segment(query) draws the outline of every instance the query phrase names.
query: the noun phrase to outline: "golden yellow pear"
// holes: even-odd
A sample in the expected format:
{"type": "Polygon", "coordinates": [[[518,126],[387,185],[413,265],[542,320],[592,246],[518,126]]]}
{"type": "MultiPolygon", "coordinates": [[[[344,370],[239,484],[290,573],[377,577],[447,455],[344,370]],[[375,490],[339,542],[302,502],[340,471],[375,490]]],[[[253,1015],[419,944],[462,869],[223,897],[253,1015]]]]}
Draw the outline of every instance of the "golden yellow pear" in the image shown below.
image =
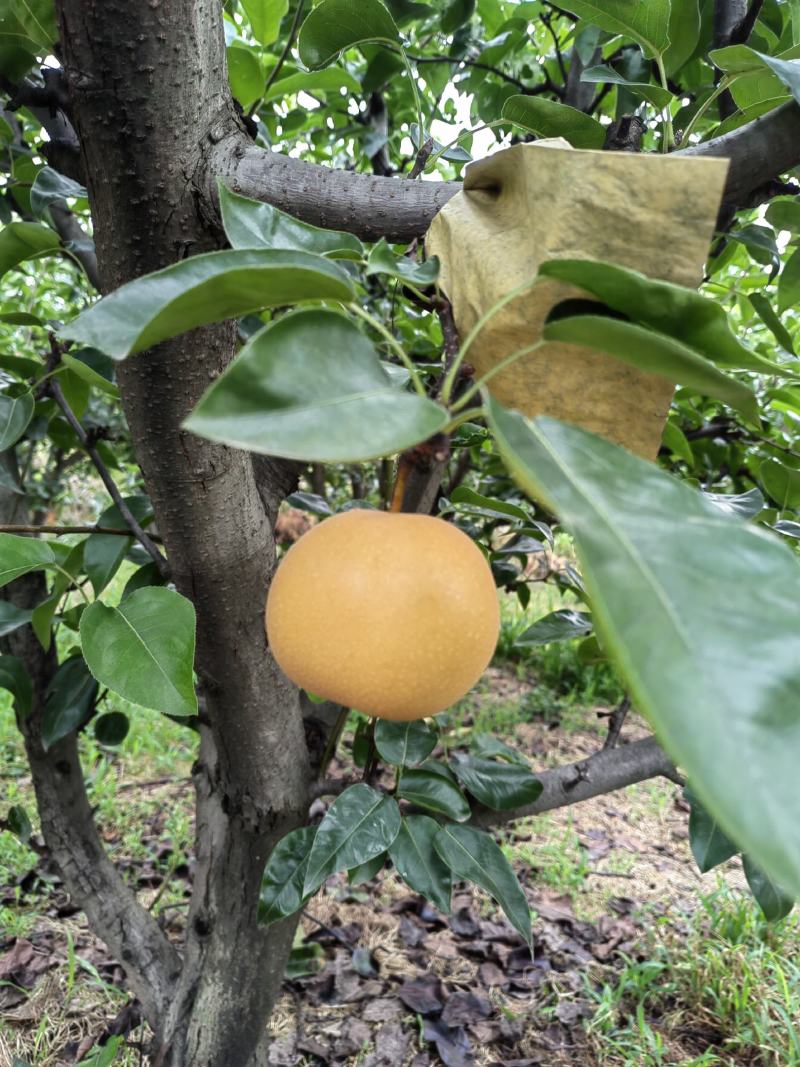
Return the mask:
{"type": "Polygon", "coordinates": [[[400,721],[415,720],[444,710],[470,690],[488,665],[496,645],[500,623],[497,593],[491,571],[479,549],[464,533],[445,521],[426,516],[353,509],[324,521],[302,537],[279,564],[266,604],[266,629],[271,651],[287,676],[309,692],[373,716],[400,721]]]}

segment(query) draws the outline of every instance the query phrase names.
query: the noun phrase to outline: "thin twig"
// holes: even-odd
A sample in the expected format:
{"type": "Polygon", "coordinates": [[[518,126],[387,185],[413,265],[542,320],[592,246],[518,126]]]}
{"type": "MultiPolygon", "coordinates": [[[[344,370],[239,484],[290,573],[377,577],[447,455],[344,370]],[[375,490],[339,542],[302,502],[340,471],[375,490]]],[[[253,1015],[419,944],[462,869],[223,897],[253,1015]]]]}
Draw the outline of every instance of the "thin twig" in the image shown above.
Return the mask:
{"type": "MultiPolygon", "coordinates": [[[[37,525],[1,524],[0,532],[26,535],[44,533],[59,536],[71,534],[93,534],[114,535],[126,537],[130,537],[132,532],[128,529],[123,529],[94,525],[51,525],[45,524],[37,525]]],[[[151,535],[153,542],[162,540],[156,535],[151,535]]]]}
{"type": "MultiPolygon", "coordinates": [[[[296,11],[289,33],[286,43],[279,57],[275,66],[270,73],[265,84],[261,99],[262,100],[276,80],[278,75],[288,56],[297,34],[299,27],[304,7],[304,0],[298,0],[296,11]]],[[[253,114],[255,103],[248,114],[253,114]]]]}
{"type": "MultiPolygon", "coordinates": [[[[59,384],[55,378],[51,378],[48,384],[48,390],[62,411],[64,415],[96,469],[126,525],[154,561],[162,577],[168,579],[170,575],[170,568],[166,559],[135,518],[129,508],[100,455],[90,441],[83,427],[66,400],[59,384]]],[[[55,337],[51,335],[52,352],[56,362],[60,359],[60,351],[55,337]]]]}
{"type": "Polygon", "coordinates": [[[603,745],[603,749],[615,748],[628,712],[631,706],[630,698],[626,695],[619,705],[612,711],[608,717],[608,729],[606,738],[603,745]]]}

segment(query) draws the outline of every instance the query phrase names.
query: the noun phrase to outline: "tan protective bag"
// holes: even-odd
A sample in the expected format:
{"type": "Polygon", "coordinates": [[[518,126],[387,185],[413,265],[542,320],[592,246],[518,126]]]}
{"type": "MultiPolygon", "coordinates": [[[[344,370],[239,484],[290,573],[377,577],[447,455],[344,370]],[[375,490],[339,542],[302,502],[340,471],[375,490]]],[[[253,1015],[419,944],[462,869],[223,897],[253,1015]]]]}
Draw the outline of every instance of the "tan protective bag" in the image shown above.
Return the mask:
{"type": "MultiPolygon", "coordinates": [[[[541,262],[553,258],[578,258],[611,261],[656,278],[692,287],[699,284],[719,208],[728,165],[727,160],[664,155],[575,150],[561,139],[512,146],[467,167],[463,188],[434,219],[426,237],[426,251],[441,260],[440,287],[451,302],[460,337],[464,339],[480,317],[509,292],[534,277],[541,262]]],[[[656,456],[675,384],[583,346],[552,341],[496,374],[489,389],[502,403],[532,417],[543,413],[578,425],[610,439],[649,459],[656,456]]],[[[542,278],[532,289],[511,301],[483,327],[466,356],[478,377],[508,355],[538,339],[551,307],[565,299],[589,295],[557,280],[542,278]]]]}

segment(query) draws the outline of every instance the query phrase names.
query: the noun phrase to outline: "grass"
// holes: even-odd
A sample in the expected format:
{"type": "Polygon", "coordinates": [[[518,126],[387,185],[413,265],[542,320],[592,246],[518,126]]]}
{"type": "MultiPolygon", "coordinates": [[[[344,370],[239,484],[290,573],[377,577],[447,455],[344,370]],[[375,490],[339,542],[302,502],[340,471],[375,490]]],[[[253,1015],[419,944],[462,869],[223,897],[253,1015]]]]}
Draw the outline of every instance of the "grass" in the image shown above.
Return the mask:
{"type": "Polygon", "coordinates": [[[702,896],[694,913],[658,923],[647,944],[646,958],[628,960],[622,971],[606,984],[586,988],[596,1010],[587,1027],[589,1040],[598,1052],[599,1061],[609,1067],[660,1067],[669,1063],[695,1066],[748,1064],[757,1067],[800,1067],[800,923],[796,915],[776,924],[766,924],[753,900],[719,882],[716,891],[702,896]]]}

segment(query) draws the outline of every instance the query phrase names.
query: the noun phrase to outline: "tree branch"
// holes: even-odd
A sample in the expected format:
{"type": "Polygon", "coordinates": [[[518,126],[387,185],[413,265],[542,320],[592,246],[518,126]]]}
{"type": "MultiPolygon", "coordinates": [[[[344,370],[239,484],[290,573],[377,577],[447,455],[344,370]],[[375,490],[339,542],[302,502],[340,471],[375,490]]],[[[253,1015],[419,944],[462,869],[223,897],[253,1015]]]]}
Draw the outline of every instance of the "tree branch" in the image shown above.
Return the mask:
{"type": "MultiPolygon", "coordinates": [[[[227,137],[222,134],[210,155],[205,180],[208,197],[216,198],[216,176],[225,176],[233,189],[244,195],[267,202],[314,225],[351,232],[368,241],[384,236],[390,240],[407,243],[423,234],[443,205],[462,188],[458,182],[409,181],[344,171],[301,161],[256,147],[240,132],[227,137]]],[[[736,207],[746,202],[753,190],[800,163],[800,106],[792,101],[761,117],[718,138],[682,149],[675,156],[728,157],[731,163],[724,195],[724,207],[736,207]]]]}
{"type": "Polygon", "coordinates": [[[101,283],[94,244],[75,215],[68,207],[64,200],[50,202],[49,209],[54,228],[72,256],[82,267],[91,285],[99,292],[101,283]]]}
{"type": "MultiPolygon", "coordinates": [[[[20,524],[0,524],[0,532],[26,535],[40,534],[45,533],[60,536],[71,534],[93,534],[116,535],[130,538],[132,532],[128,529],[122,529],[92,525],[53,525],[43,524],[39,525],[33,524],[24,525],[20,524]]],[[[161,538],[151,538],[156,541],[161,538]]]]}
{"type": "Polygon", "coordinates": [[[482,808],[473,815],[472,824],[487,828],[577,803],[654,777],[665,776],[676,782],[680,780],[675,767],[656,739],[652,736],[627,745],[602,749],[586,759],[544,771],[536,775],[544,787],[538,799],[531,804],[510,811],[498,812],[482,808]]]}

